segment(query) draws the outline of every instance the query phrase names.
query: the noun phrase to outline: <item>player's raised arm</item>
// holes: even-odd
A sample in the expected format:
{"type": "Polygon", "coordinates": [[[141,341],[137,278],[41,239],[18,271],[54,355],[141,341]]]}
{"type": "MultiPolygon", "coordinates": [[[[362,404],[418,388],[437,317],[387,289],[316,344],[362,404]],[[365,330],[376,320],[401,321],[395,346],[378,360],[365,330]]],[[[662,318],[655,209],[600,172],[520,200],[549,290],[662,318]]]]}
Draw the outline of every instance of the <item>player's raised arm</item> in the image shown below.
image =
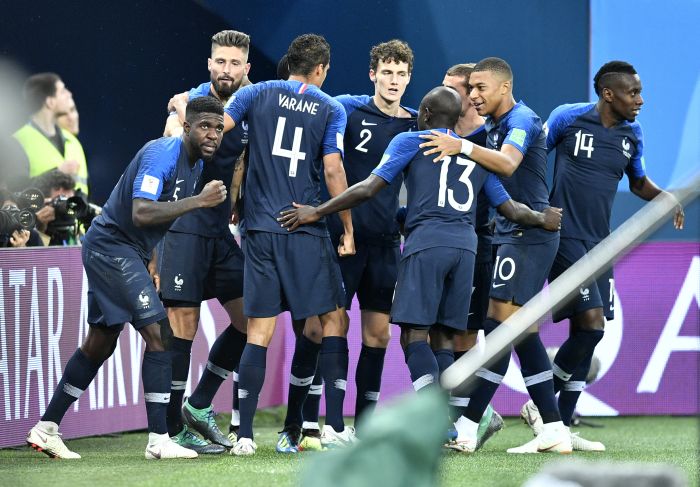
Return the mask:
{"type": "Polygon", "coordinates": [[[184,92],[175,95],[169,100],[168,107],[168,112],[169,114],[165,126],[163,135],[166,137],[173,136],[178,136],[182,135],[183,130],[182,126],[185,119],[185,114],[187,103],[189,99],[189,92],[184,92]]]}

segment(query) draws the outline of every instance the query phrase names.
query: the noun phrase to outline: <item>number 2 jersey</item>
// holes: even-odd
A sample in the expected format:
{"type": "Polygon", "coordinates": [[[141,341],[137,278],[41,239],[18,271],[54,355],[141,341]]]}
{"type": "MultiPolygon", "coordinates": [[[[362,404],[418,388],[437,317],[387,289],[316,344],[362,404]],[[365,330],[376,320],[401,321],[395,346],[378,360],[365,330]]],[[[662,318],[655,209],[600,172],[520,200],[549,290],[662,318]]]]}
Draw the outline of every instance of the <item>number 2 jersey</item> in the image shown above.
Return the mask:
{"type": "Polygon", "coordinates": [[[619,182],[626,172],[629,178],[637,179],[645,177],[642,129],[638,122],[624,121],[610,128],[603,127],[595,103],[579,103],[559,106],[551,114],[547,122],[547,147],[549,151],[556,149],[556,161],[554,171],[554,182],[550,198],[552,205],[563,209],[561,236],[565,238],[574,238],[598,243],[610,233],[610,221],[612,206],[619,182]]]}
{"type": "MultiPolygon", "coordinates": [[[[324,155],[343,152],[343,138],[346,122],[346,114],[341,104],[315,86],[292,80],[284,81],[275,80],[263,82],[241,88],[232,97],[224,110],[238,124],[247,119],[249,126],[249,164],[245,183],[244,210],[247,231],[260,231],[289,234],[277,220],[281,211],[292,208],[292,202],[308,205],[317,206],[321,203],[320,180],[324,155]]],[[[314,224],[303,226],[296,230],[319,236],[328,236],[325,219],[314,224]]]]}
{"type": "MultiPolygon", "coordinates": [[[[433,162],[433,156],[425,156],[419,146],[424,140],[419,137],[430,130],[398,134],[390,143],[381,159],[381,163],[371,172],[389,184],[403,172],[408,194],[407,215],[405,225],[407,236],[404,246],[402,258],[424,249],[441,246],[463,249],[476,253],[477,247],[477,238],[474,227],[475,223],[476,197],[483,187],[491,206],[498,206],[511,198],[496,176],[464,156],[448,157],[437,163],[433,162]]],[[[444,129],[438,131],[457,137],[452,131],[444,129]]]]}

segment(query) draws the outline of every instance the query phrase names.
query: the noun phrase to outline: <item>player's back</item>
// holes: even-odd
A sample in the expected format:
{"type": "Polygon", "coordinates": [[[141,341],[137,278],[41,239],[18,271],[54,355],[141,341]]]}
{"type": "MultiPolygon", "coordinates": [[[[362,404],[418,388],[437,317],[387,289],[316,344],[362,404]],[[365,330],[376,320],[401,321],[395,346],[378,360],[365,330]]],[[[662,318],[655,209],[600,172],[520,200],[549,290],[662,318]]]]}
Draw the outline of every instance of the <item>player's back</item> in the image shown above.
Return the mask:
{"type": "Polygon", "coordinates": [[[624,121],[614,126],[607,128],[602,125],[595,103],[580,103],[559,106],[553,111],[547,122],[548,128],[547,145],[549,150],[556,149],[556,161],[554,171],[554,182],[551,194],[551,205],[563,208],[561,236],[597,242],[609,235],[612,206],[619,182],[625,173],[634,178],[639,178],[645,175],[642,159],[643,141],[640,123],[624,121]]]}
{"type": "MultiPolygon", "coordinates": [[[[340,104],[315,86],[291,80],[264,82],[241,88],[225,109],[237,124],[247,119],[250,128],[249,141],[249,165],[246,178],[245,211],[246,226],[248,231],[262,231],[288,234],[276,221],[281,211],[292,207],[292,202],[317,206],[320,202],[320,176],[323,169],[323,155],[342,151],[342,139],[345,126],[345,112],[340,104]]],[[[327,235],[325,220],[312,225],[304,226],[297,230],[320,236],[327,235]]]]}
{"type": "Polygon", "coordinates": [[[133,198],[142,198],[154,201],[172,201],[192,195],[202,170],[202,160],[190,166],[187,154],[180,137],[164,137],[149,142],[138,152],[121,177],[103,208],[102,214],[95,218],[85,237],[84,244],[94,250],[107,255],[116,256],[148,258],[151,251],[168,230],[172,222],[137,228],[132,219],[133,198]]]}

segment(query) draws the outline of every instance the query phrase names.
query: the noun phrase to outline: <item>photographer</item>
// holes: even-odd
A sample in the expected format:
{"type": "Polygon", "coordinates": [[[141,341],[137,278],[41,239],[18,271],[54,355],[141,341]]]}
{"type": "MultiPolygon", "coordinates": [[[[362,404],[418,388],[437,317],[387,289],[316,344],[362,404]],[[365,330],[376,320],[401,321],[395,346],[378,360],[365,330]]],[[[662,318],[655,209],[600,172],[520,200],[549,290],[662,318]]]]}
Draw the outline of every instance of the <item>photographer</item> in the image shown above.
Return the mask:
{"type": "MultiPolygon", "coordinates": [[[[20,248],[22,247],[45,246],[41,238],[36,230],[23,228],[22,223],[18,220],[25,220],[18,217],[21,211],[14,195],[8,191],[0,189],[0,247],[20,248]]],[[[33,223],[31,220],[24,226],[29,226],[33,223]]]]}

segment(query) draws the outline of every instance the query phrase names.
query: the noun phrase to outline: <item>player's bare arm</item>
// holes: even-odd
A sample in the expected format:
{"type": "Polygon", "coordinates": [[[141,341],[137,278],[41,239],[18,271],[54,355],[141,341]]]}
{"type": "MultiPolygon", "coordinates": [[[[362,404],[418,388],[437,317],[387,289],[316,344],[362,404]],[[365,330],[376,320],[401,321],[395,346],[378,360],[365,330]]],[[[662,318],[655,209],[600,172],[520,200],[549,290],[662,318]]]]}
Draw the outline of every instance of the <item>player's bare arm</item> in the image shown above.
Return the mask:
{"type": "Polygon", "coordinates": [[[189,97],[187,91],[173,96],[169,101],[168,106],[168,111],[169,115],[166,121],[163,136],[168,137],[182,135],[186,107],[189,97]]]}
{"type": "Polygon", "coordinates": [[[236,123],[231,117],[228,113],[224,112],[224,133],[225,133],[233,129],[236,125],[236,123]]]}
{"type": "Polygon", "coordinates": [[[484,148],[464,139],[459,139],[444,133],[431,130],[431,134],[419,135],[428,141],[419,145],[420,148],[428,148],[423,155],[439,154],[435,157],[434,162],[438,162],[445,157],[462,153],[488,170],[502,176],[510,177],[522,161],[523,155],[516,147],[504,143],[500,151],[484,148]]]}
{"type": "MultiPolygon", "coordinates": [[[[648,177],[645,176],[640,178],[630,178],[629,183],[630,191],[642,199],[649,201],[651,200],[661,193],[666,193],[665,191],[659,187],[648,177]]],[[[681,205],[679,204],[676,210],[673,222],[675,228],[679,230],[683,229],[684,223],[684,211],[681,205]]],[[[671,193],[668,193],[671,197],[675,198],[671,193]]]]}
{"type": "Polygon", "coordinates": [[[133,222],[136,227],[151,226],[169,222],[186,213],[195,209],[213,207],[225,200],[227,195],[227,190],[223,182],[214,180],[207,183],[198,195],[175,201],[162,202],[149,200],[141,198],[136,198],[133,200],[132,217],[133,222]]]}
{"type": "Polygon", "coordinates": [[[240,190],[244,174],[245,174],[245,158],[247,147],[239,157],[234,169],[230,190],[230,199],[232,211],[231,223],[238,224],[238,217],[235,213],[235,206],[237,201],[240,196],[240,190]]]}
{"type": "Polygon", "coordinates": [[[541,212],[535,211],[527,206],[511,199],[497,207],[498,212],[509,220],[523,226],[536,227],[540,227],[548,231],[554,232],[561,229],[562,208],[548,207],[541,212]]]}
{"type": "MultiPolygon", "coordinates": [[[[347,180],[340,153],[327,154],[323,157],[324,171],[324,176],[329,193],[331,197],[338,196],[347,190],[347,180]]],[[[354,234],[350,210],[338,212],[345,231],[341,237],[338,252],[340,256],[355,255],[355,250],[353,234],[354,234]]]]}
{"type": "Polygon", "coordinates": [[[317,207],[315,207],[293,203],[295,209],[281,212],[281,217],[277,219],[284,227],[291,231],[297,228],[301,225],[313,223],[317,221],[322,217],[326,215],[357,206],[372,197],[388,185],[383,179],[373,174],[371,174],[368,178],[352,186],[338,196],[334,197],[317,207]]]}

